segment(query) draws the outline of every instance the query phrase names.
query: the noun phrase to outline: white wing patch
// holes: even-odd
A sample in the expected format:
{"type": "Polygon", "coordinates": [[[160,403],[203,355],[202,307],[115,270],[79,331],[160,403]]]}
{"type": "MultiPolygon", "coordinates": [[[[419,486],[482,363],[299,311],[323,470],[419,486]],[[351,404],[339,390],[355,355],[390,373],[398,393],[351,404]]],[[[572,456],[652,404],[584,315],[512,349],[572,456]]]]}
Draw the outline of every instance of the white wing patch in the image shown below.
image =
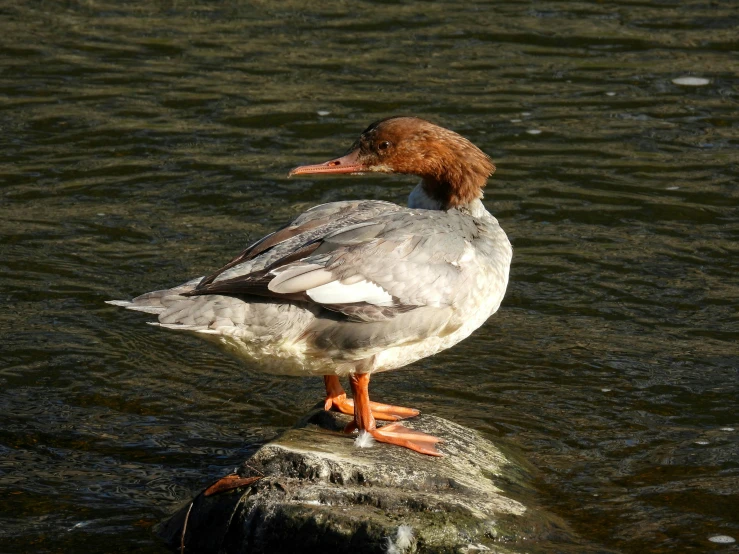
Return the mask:
{"type": "Polygon", "coordinates": [[[392,296],[380,286],[363,279],[362,280],[353,282],[346,284],[339,281],[334,281],[306,290],[307,295],[314,301],[321,304],[340,304],[364,302],[378,306],[393,306],[393,301],[392,296]]]}
{"type": "Polygon", "coordinates": [[[379,306],[393,306],[393,298],[389,293],[379,286],[367,280],[362,275],[354,275],[341,281],[337,280],[333,273],[316,264],[296,265],[285,269],[274,270],[275,278],[269,282],[268,287],[271,291],[283,294],[295,293],[304,291],[315,302],[321,304],[342,304],[363,302],[379,306]]]}
{"type": "Polygon", "coordinates": [[[286,294],[301,292],[328,283],[335,278],[331,272],[326,270],[321,266],[316,264],[302,264],[295,266],[286,266],[286,268],[279,268],[271,273],[277,276],[269,282],[268,286],[269,290],[277,293],[286,294]]]}

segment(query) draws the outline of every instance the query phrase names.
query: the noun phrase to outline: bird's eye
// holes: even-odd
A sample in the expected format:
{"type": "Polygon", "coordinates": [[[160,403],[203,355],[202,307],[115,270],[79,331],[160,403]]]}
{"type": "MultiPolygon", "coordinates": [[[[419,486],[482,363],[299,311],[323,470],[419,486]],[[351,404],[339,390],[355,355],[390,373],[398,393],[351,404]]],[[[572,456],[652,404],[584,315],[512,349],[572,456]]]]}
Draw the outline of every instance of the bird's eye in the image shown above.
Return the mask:
{"type": "Polygon", "coordinates": [[[381,150],[385,150],[389,148],[391,144],[389,141],[384,141],[378,144],[378,149],[381,150]]]}

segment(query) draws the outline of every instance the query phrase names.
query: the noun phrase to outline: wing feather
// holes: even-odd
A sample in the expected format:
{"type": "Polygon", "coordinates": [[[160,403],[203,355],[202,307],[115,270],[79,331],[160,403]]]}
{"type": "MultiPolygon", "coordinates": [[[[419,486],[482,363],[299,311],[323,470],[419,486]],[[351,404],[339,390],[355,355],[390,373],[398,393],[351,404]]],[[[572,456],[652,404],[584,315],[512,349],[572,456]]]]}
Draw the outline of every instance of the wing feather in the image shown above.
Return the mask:
{"type": "Polygon", "coordinates": [[[274,300],[310,302],[343,314],[354,321],[382,321],[421,307],[444,308],[454,305],[458,296],[465,294],[466,282],[459,263],[470,263],[471,242],[476,238],[477,228],[471,218],[450,212],[406,209],[389,203],[365,201],[360,203],[339,203],[320,206],[303,214],[288,227],[256,243],[222,269],[204,280],[190,294],[247,294],[268,297],[274,300]]]}

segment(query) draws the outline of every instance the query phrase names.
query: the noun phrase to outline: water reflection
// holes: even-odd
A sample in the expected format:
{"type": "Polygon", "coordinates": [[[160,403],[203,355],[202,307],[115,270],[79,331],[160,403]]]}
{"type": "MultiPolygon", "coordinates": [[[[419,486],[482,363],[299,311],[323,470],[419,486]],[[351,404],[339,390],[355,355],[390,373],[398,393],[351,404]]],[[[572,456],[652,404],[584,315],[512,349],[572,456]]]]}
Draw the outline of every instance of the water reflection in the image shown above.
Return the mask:
{"type": "Polygon", "coordinates": [[[295,3],[112,3],[93,1],[58,5],[35,1],[3,8],[0,66],[0,180],[0,258],[3,264],[0,370],[0,481],[9,493],[0,514],[5,551],[72,551],[120,544],[120,550],[160,551],[148,528],[206,482],[239,462],[263,441],[291,424],[322,395],[320,382],[260,376],[196,338],[151,329],[138,314],[117,312],[102,303],[206,273],[257,237],[315,203],[352,198],[377,198],[403,203],[411,185],[403,179],[287,181],[286,171],[300,163],[337,154],[370,120],[396,113],[418,114],[463,133],[494,157],[499,166],[486,200],[513,240],[515,251],[510,292],[499,315],[460,347],[375,381],[377,398],[398,399],[480,430],[525,455],[539,471],[543,501],[592,542],[624,552],[682,552],[729,548],[709,537],[737,535],[737,434],[738,244],[736,15],[727,5],[610,3],[490,3],[324,4],[309,9],[295,3]],[[710,80],[703,86],[680,84],[684,77],[710,80]]]}

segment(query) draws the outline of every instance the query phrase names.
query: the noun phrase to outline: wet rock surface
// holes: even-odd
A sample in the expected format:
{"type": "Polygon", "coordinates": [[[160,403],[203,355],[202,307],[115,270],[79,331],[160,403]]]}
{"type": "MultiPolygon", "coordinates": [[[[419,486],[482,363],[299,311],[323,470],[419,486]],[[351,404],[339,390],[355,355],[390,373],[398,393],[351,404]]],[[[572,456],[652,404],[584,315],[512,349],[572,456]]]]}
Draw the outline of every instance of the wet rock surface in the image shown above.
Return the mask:
{"type": "Polygon", "coordinates": [[[241,478],[258,478],[243,487],[209,495],[202,493],[158,528],[158,534],[174,549],[202,553],[303,553],[331,551],[337,553],[399,553],[524,552],[542,538],[567,534],[561,522],[524,504],[520,499],[530,495],[527,472],[504,456],[497,447],[473,431],[434,416],[422,415],[403,424],[442,438],[443,458],[427,457],[397,446],[375,443],[369,448],[356,448],[353,437],[341,432],[349,417],[318,410],[259,450],[236,471],[241,478]]]}

